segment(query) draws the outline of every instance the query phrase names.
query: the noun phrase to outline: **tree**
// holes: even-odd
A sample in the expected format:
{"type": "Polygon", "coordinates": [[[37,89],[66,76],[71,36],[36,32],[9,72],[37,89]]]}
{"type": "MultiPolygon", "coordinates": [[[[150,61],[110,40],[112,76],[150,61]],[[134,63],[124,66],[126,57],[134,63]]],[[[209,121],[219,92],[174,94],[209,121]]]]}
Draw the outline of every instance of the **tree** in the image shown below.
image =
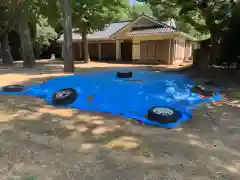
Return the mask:
{"type": "Polygon", "coordinates": [[[3,60],[3,64],[8,65],[12,65],[13,63],[13,59],[10,48],[9,43],[8,37],[8,33],[6,33],[3,37],[1,43],[1,48],[3,60]]]}
{"type": "Polygon", "coordinates": [[[236,4],[233,8],[231,17],[228,25],[223,31],[221,35],[220,44],[221,49],[220,50],[220,57],[217,61],[217,64],[220,65],[224,65],[230,66],[234,63],[237,63],[237,66],[240,67],[240,55],[239,48],[240,50],[240,45],[239,40],[240,42],[240,35],[239,37],[240,31],[240,24],[239,20],[240,16],[240,3],[236,3],[236,4]]]}
{"type": "MultiPolygon", "coordinates": [[[[202,17],[203,18],[205,22],[205,26],[209,31],[211,39],[210,65],[211,64],[215,64],[217,59],[217,55],[218,47],[220,41],[221,32],[225,27],[228,23],[232,14],[232,8],[235,4],[234,1],[225,0],[221,1],[217,0],[208,0],[210,1],[202,0],[193,0],[189,1],[181,0],[177,0],[177,2],[181,7],[180,15],[185,15],[191,13],[195,13],[202,17]]],[[[190,16],[188,16],[189,22],[193,21],[192,20],[190,16]]]]}
{"type": "MultiPolygon", "coordinates": [[[[8,32],[3,32],[5,33],[2,33],[0,37],[1,37],[0,39],[1,45],[1,49],[0,49],[2,52],[3,62],[5,65],[9,65],[13,64],[13,60],[9,45],[8,36],[8,32]]],[[[6,7],[7,6],[0,6],[0,21],[2,25],[2,28],[1,26],[0,31],[2,31],[6,28],[7,24],[8,15],[8,11],[6,7]]]]}
{"type": "Polygon", "coordinates": [[[37,23],[40,25],[41,23],[42,25],[42,21],[44,18],[44,25],[45,27],[48,26],[53,28],[56,32],[59,35],[63,33],[63,29],[64,23],[63,18],[64,12],[63,1],[57,0],[50,0],[52,1],[46,0],[43,0],[39,1],[35,1],[34,6],[35,7],[37,7],[36,12],[37,16],[38,15],[36,19],[38,19],[37,23]]]}
{"type": "MultiPolygon", "coordinates": [[[[9,46],[4,42],[9,39],[4,37],[8,35],[8,32],[15,28],[15,22],[17,22],[17,28],[19,32],[23,32],[23,25],[29,31],[24,31],[26,35],[23,37],[21,35],[22,43],[22,56],[24,60],[24,67],[31,67],[34,65],[35,59],[33,52],[33,48],[31,44],[34,44],[34,48],[39,47],[40,49],[42,45],[48,45],[50,41],[51,41],[58,37],[55,31],[52,27],[57,27],[58,30],[63,28],[58,28],[58,27],[62,27],[61,20],[61,8],[59,8],[59,0],[54,0],[50,1],[44,0],[39,1],[33,0],[24,1],[22,0],[10,0],[12,1],[5,0],[1,0],[0,7],[0,22],[2,25],[0,28],[0,40],[4,41],[2,46],[5,50],[5,54],[7,55],[6,52],[10,52],[9,46]],[[29,65],[29,58],[32,61],[29,65]],[[23,21],[26,23],[21,23],[23,21]],[[29,36],[26,38],[24,37],[29,36]]],[[[7,63],[9,64],[11,55],[10,55],[4,57],[8,57],[7,63]]]]}
{"type": "Polygon", "coordinates": [[[77,32],[80,32],[82,36],[83,45],[84,53],[84,62],[87,63],[90,61],[89,56],[88,45],[87,34],[90,32],[95,32],[93,31],[104,29],[105,25],[116,19],[116,14],[118,14],[120,10],[124,5],[122,1],[123,0],[90,0],[92,1],[86,0],[73,0],[73,20],[74,26],[77,30],[77,32]]]}
{"type": "Polygon", "coordinates": [[[64,72],[74,72],[74,63],[72,51],[72,0],[62,0],[62,3],[64,11],[64,72]]]}
{"type": "Polygon", "coordinates": [[[131,9],[131,18],[134,19],[140,16],[140,15],[144,13],[145,14],[151,16],[153,16],[153,13],[151,8],[149,4],[142,2],[135,2],[131,9]]]}
{"type": "Polygon", "coordinates": [[[170,16],[178,17],[183,21],[181,22],[186,22],[191,25],[200,32],[205,33],[209,32],[211,39],[211,64],[215,63],[217,56],[217,50],[219,42],[220,35],[222,30],[228,22],[231,16],[232,8],[235,5],[234,0],[221,0],[223,1],[215,0],[161,0],[163,1],[155,0],[146,0],[154,7],[163,7],[165,10],[166,5],[171,8],[166,8],[171,11],[167,11],[170,16]]]}
{"type": "Polygon", "coordinates": [[[13,64],[13,58],[11,53],[9,44],[8,35],[9,31],[14,27],[16,20],[18,13],[19,15],[20,9],[20,2],[18,1],[12,1],[2,0],[0,4],[0,21],[1,25],[0,30],[0,38],[1,48],[0,50],[2,51],[3,63],[7,65],[9,65],[13,64]]]}
{"type": "Polygon", "coordinates": [[[64,71],[67,72],[73,72],[74,70],[74,64],[72,52],[72,3],[74,3],[70,0],[42,0],[40,1],[33,1],[33,6],[38,20],[37,23],[36,44],[40,45],[45,45],[49,44],[50,41],[59,38],[60,33],[64,33],[64,46],[63,50],[64,54],[64,71]]]}
{"type": "Polygon", "coordinates": [[[39,19],[38,23],[36,25],[36,30],[35,43],[35,47],[34,45],[37,54],[40,54],[40,52],[44,45],[45,46],[50,46],[50,43],[57,39],[58,38],[58,34],[57,33],[53,27],[49,25],[46,18],[40,16],[39,19]]]}
{"type": "Polygon", "coordinates": [[[35,63],[35,56],[33,50],[32,41],[29,30],[29,12],[28,7],[29,9],[29,5],[26,1],[22,2],[21,10],[20,11],[17,20],[18,30],[20,37],[21,42],[21,46],[23,61],[23,67],[30,68],[34,67],[35,63]]]}
{"type": "Polygon", "coordinates": [[[122,7],[119,7],[119,12],[116,13],[115,18],[114,20],[118,21],[125,20],[132,20],[138,17],[142,14],[146,14],[150,16],[153,16],[153,12],[149,4],[142,2],[136,2],[132,5],[134,6],[130,6],[129,0],[124,0],[122,1],[123,5],[122,7]]]}
{"type": "Polygon", "coordinates": [[[0,30],[0,40],[14,27],[16,20],[21,8],[21,0],[14,0],[10,1],[6,0],[2,0],[0,3],[0,21],[1,25],[0,30]]]}
{"type": "MultiPolygon", "coordinates": [[[[5,17],[4,15],[5,21],[8,23],[5,23],[4,27],[0,33],[0,39],[2,35],[3,38],[4,36],[4,41],[8,40],[5,38],[10,30],[14,27],[15,23],[16,21],[17,23],[18,29],[21,39],[21,44],[23,60],[23,66],[26,67],[33,67],[35,63],[35,59],[32,46],[31,38],[29,32],[29,25],[28,27],[29,19],[29,5],[34,1],[32,0],[27,1],[21,0],[12,0],[10,1],[4,0],[1,5],[3,6],[6,13],[5,17]]],[[[6,43],[2,43],[5,44],[6,46],[6,43]]]]}
{"type": "Polygon", "coordinates": [[[153,16],[160,20],[161,21],[167,21],[170,19],[174,19],[176,22],[176,26],[182,31],[191,35],[195,38],[200,40],[203,39],[207,38],[209,33],[207,29],[204,27],[205,23],[203,19],[204,18],[199,17],[199,15],[195,13],[189,13],[184,15],[180,15],[181,10],[181,6],[179,5],[177,0],[160,0],[162,1],[156,0],[138,0],[148,2],[153,12],[153,16]]]}
{"type": "Polygon", "coordinates": [[[122,0],[122,4],[124,5],[119,7],[119,11],[117,12],[116,13],[114,20],[117,21],[122,21],[131,20],[132,18],[131,10],[132,6],[131,8],[130,5],[129,0],[122,0]]]}

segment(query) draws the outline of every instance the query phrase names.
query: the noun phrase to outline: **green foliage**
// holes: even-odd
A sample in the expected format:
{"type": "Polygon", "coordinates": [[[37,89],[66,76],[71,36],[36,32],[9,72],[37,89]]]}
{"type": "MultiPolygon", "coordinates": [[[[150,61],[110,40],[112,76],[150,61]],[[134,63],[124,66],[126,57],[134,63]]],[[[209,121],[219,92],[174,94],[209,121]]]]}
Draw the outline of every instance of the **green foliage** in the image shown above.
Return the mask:
{"type": "Polygon", "coordinates": [[[144,13],[145,14],[151,16],[153,16],[153,12],[149,4],[141,2],[136,2],[131,9],[131,14],[130,14],[132,19],[134,19],[138,17],[142,14],[144,13]]]}
{"type": "MultiPolygon", "coordinates": [[[[53,1],[43,0],[40,1],[36,0],[28,0],[27,2],[26,0],[24,5],[28,7],[28,17],[31,35],[34,40],[36,38],[39,43],[41,42],[44,44],[48,44],[47,39],[53,40],[52,39],[56,38],[56,33],[52,27],[51,28],[49,24],[60,27],[59,26],[60,12],[58,0],[51,0],[53,1]],[[42,37],[45,36],[47,37],[42,37]]],[[[21,0],[17,0],[15,1],[5,1],[8,3],[4,5],[6,6],[0,6],[0,22],[2,25],[2,27],[7,26],[10,20],[10,17],[14,14],[16,10],[16,6],[10,3],[19,2],[21,2],[21,0]]]]}
{"type": "MultiPolygon", "coordinates": [[[[32,6],[36,7],[35,8],[34,12],[33,17],[35,17],[37,26],[39,27],[38,29],[44,28],[44,30],[40,30],[41,32],[37,33],[42,35],[44,34],[48,36],[46,37],[50,37],[50,40],[55,39],[56,33],[57,33],[58,37],[62,32],[63,34],[63,13],[62,15],[63,10],[61,8],[60,4],[60,0],[54,0],[48,1],[50,0],[45,0],[37,1],[39,0],[34,0],[32,6]]],[[[44,38],[47,39],[49,38],[44,38]]]]}
{"type": "Polygon", "coordinates": [[[0,38],[4,36],[4,34],[9,32],[13,27],[15,23],[16,17],[17,19],[17,14],[18,14],[21,7],[19,6],[22,4],[18,3],[18,0],[13,4],[12,5],[12,1],[8,1],[4,0],[6,1],[2,1],[0,7],[0,25],[1,23],[0,30],[0,38]]]}
{"type": "Polygon", "coordinates": [[[114,20],[118,21],[125,20],[131,20],[136,18],[142,14],[146,14],[150,16],[153,16],[153,12],[149,4],[142,2],[134,2],[136,3],[132,6],[130,6],[129,1],[130,0],[123,0],[122,3],[123,3],[121,7],[119,7],[118,12],[116,12],[114,20]]]}
{"type": "MultiPolygon", "coordinates": [[[[35,13],[38,17],[39,15],[45,17],[50,25],[53,27],[59,27],[61,23],[62,25],[62,21],[63,13],[62,15],[63,10],[61,8],[60,4],[60,0],[44,0],[38,1],[40,0],[34,0],[33,6],[35,7],[35,13]]],[[[41,21],[41,18],[40,19],[41,21]]]]}
{"type": "Polygon", "coordinates": [[[122,5],[118,10],[120,11],[116,12],[116,14],[114,20],[117,21],[131,20],[132,19],[131,16],[131,9],[130,5],[129,0],[122,0],[122,5]]]}
{"type": "MultiPolygon", "coordinates": [[[[229,0],[221,0],[223,1],[215,0],[211,0],[207,1],[203,0],[188,0],[190,1],[182,0],[177,0],[177,4],[181,7],[180,14],[181,15],[187,15],[192,12],[193,13],[198,14],[201,18],[205,20],[206,25],[209,30],[212,30],[212,28],[221,28],[223,24],[227,22],[231,16],[231,12],[232,4],[229,0]]],[[[192,16],[188,16],[189,20],[192,16]]]]}
{"type": "Polygon", "coordinates": [[[120,11],[124,6],[124,5],[121,0],[90,0],[92,1],[86,0],[73,0],[73,27],[78,28],[81,32],[81,30],[85,29],[88,31],[93,31],[102,29],[106,26],[105,25],[116,19],[116,14],[120,13],[120,11]]]}
{"type": "Polygon", "coordinates": [[[232,2],[228,0],[218,1],[220,0],[211,0],[207,1],[203,0],[160,0],[162,1],[156,0],[145,0],[150,3],[153,10],[155,16],[162,20],[170,18],[174,18],[179,26],[181,30],[191,34],[198,38],[207,37],[210,32],[214,29],[219,29],[219,30],[223,27],[222,25],[226,24],[229,19],[231,15],[232,2]]]}
{"type": "Polygon", "coordinates": [[[178,17],[180,8],[177,5],[175,0],[164,0],[160,1],[156,0],[148,0],[146,1],[150,4],[153,11],[153,15],[156,17],[161,18],[163,20],[165,20],[169,18],[176,18],[178,17]]]}
{"type": "MultiPolygon", "coordinates": [[[[182,11],[183,5],[178,1],[180,0],[160,0],[162,1],[156,0],[142,0],[150,4],[153,11],[153,15],[161,21],[165,21],[171,18],[175,20],[176,22],[177,27],[181,29],[182,31],[192,35],[193,36],[198,39],[203,39],[207,37],[208,37],[209,32],[205,25],[205,21],[197,11],[188,11],[188,13],[183,13],[183,9],[182,11]]],[[[189,7],[187,3],[185,4],[189,7]]],[[[184,3],[188,1],[183,2],[184,3]]]]}
{"type": "Polygon", "coordinates": [[[36,26],[36,44],[37,42],[40,46],[44,45],[49,46],[51,41],[55,40],[58,36],[58,35],[54,29],[50,26],[46,19],[45,19],[41,17],[38,24],[36,26]]]}
{"type": "Polygon", "coordinates": [[[218,59],[218,63],[219,65],[224,63],[228,65],[230,65],[233,63],[238,63],[240,66],[240,50],[239,52],[240,46],[240,35],[239,37],[240,31],[240,20],[239,22],[240,16],[240,4],[238,4],[233,8],[232,13],[232,17],[230,18],[229,23],[226,30],[224,30],[221,36],[221,44],[220,59],[218,59]]]}

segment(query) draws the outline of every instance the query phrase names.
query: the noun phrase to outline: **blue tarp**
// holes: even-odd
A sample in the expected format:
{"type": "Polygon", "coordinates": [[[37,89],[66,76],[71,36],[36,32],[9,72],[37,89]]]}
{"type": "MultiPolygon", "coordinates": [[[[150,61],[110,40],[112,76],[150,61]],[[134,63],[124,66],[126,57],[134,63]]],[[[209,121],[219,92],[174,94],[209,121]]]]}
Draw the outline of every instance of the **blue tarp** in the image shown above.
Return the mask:
{"type": "MultiPolygon", "coordinates": [[[[132,71],[134,77],[125,79],[120,79],[116,77],[117,70],[85,74],[81,74],[68,76],[61,76],[50,80],[45,83],[26,87],[25,91],[18,93],[7,93],[8,94],[14,94],[25,95],[43,98],[48,102],[52,104],[52,96],[55,92],[64,88],[74,88],[78,94],[77,100],[72,104],[66,106],[85,110],[104,112],[109,112],[113,114],[120,114],[128,118],[133,118],[147,124],[152,125],[170,128],[174,128],[183,122],[190,119],[192,115],[192,110],[196,108],[200,103],[219,100],[222,98],[218,92],[214,97],[208,98],[202,98],[189,90],[194,86],[193,80],[182,74],[163,72],[158,72],[144,71],[132,69],[129,69],[125,72],[132,71]],[[177,110],[181,113],[181,118],[176,123],[162,124],[148,120],[146,117],[148,110],[155,106],[163,106],[175,108],[177,110]],[[91,103],[89,101],[89,97],[92,97],[91,103]]],[[[6,93],[2,91],[0,93],[6,93]]]]}

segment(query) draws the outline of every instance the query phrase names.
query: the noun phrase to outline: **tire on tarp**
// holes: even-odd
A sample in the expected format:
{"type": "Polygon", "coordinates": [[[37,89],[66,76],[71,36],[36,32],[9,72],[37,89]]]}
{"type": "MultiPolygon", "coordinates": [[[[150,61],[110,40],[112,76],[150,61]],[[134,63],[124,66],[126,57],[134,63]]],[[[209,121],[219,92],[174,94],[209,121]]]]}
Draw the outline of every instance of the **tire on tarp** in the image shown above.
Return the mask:
{"type": "Polygon", "coordinates": [[[117,72],[117,77],[120,78],[131,78],[132,76],[132,72],[117,72]]]}
{"type": "Polygon", "coordinates": [[[153,107],[148,110],[148,114],[147,118],[152,121],[157,122],[163,124],[173,123],[177,122],[180,118],[181,116],[180,112],[172,108],[161,106],[155,106],[157,107],[153,107]]]}
{"type": "Polygon", "coordinates": [[[25,90],[25,87],[22,85],[7,85],[9,86],[5,86],[0,89],[4,92],[21,92],[25,90]]]}
{"type": "Polygon", "coordinates": [[[52,99],[53,104],[55,105],[59,105],[59,106],[72,104],[76,100],[78,95],[75,89],[71,88],[64,88],[66,89],[62,89],[53,94],[52,99]]]}
{"type": "Polygon", "coordinates": [[[207,80],[204,84],[208,86],[216,86],[214,87],[218,86],[214,81],[210,80],[208,82],[207,80]]]}
{"type": "Polygon", "coordinates": [[[202,96],[207,97],[211,97],[215,95],[216,93],[216,88],[212,86],[204,85],[197,85],[193,87],[191,91],[202,96]]]}

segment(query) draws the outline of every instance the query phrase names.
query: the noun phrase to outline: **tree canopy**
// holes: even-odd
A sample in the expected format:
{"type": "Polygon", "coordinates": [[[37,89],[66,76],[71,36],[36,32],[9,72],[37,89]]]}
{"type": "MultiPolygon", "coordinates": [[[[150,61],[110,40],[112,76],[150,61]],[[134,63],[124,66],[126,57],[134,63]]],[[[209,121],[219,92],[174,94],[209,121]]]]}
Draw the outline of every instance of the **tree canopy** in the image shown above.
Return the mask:
{"type": "MultiPolygon", "coordinates": [[[[71,0],[72,7],[73,27],[82,34],[84,45],[86,52],[84,56],[87,56],[88,51],[87,46],[87,33],[101,30],[108,24],[113,21],[120,20],[128,20],[133,19],[144,13],[157,18],[161,21],[165,21],[171,18],[176,20],[176,25],[181,30],[192,35],[200,40],[210,37],[211,41],[211,58],[215,59],[212,63],[217,59],[216,52],[224,46],[229,47],[235,43],[237,48],[235,34],[239,33],[237,20],[239,16],[239,0],[165,0],[139,0],[131,7],[128,0],[71,0]]],[[[12,29],[17,29],[20,35],[22,44],[22,49],[27,48],[23,53],[29,53],[26,57],[30,57],[32,49],[26,44],[32,43],[40,45],[48,45],[52,40],[56,39],[63,30],[64,24],[63,17],[65,7],[61,4],[62,0],[27,0],[1,0],[0,5],[0,41],[5,40],[4,44],[6,45],[6,35],[12,29]],[[27,36],[24,32],[29,31],[27,36]]]]}
{"type": "Polygon", "coordinates": [[[218,58],[217,52],[219,47],[220,40],[223,29],[228,25],[230,20],[232,16],[233,9],[237,3],[233,0],[188,0],[138,0],[146,2],[150,4],[153,10],[155,16],[161,20],[171,18],[175,19],[179,28],[183,31],[187,32],[191,34],[199,39],[204,39],[202,38],[210,37],[211,41],[211,45],[210,62],[212,64],[216,63],[216,59],[218,58]]]}
{"type": "Polygon", "coordinates": [[[92,1],[86,0],[73,0],[73,27],[77,29],[77,32],[80,32],[82,36],[84,47],[84,61],[87,62],[89,61],[88,48],[87,35],[89,32],[93,32],[97,30],[102,30],[105,26],[111,22],[116,19],[116,15],[119,14],[122,9],[126,7],[122,0],[90,0],[92,1]]]}
{"type": "Polygon", "coordinates": [[[124,5],[121,0],[90,0],[92,1],[86,0],[73,0],[73,26],[80,29],[85,28],[89,31],[99,30],[103,28],[104,28],[104,26],[110,22],[115,19],[117,13],[121,12],[121,8],[125,8],[124,5]]]}
{"type": "Polygon", "coordinates": [[[54,28],[48,24],[47,19],[42,17],[40,21],[36,24],[36,42],[40,45],[45,45],[49,46],[51,41],[55,40],[56,38],[57,40],[58,35],[54,28]]]}
{"type": "Polygon", "coordinates": [[[135,2],[131,9],[131,14],[130,14],[132,19],[134,19],[138,17],[139,16],[144,13],[145,14],[151,16],[153,16],[153,12],[149,4],[142,2],[135,2]]]}

